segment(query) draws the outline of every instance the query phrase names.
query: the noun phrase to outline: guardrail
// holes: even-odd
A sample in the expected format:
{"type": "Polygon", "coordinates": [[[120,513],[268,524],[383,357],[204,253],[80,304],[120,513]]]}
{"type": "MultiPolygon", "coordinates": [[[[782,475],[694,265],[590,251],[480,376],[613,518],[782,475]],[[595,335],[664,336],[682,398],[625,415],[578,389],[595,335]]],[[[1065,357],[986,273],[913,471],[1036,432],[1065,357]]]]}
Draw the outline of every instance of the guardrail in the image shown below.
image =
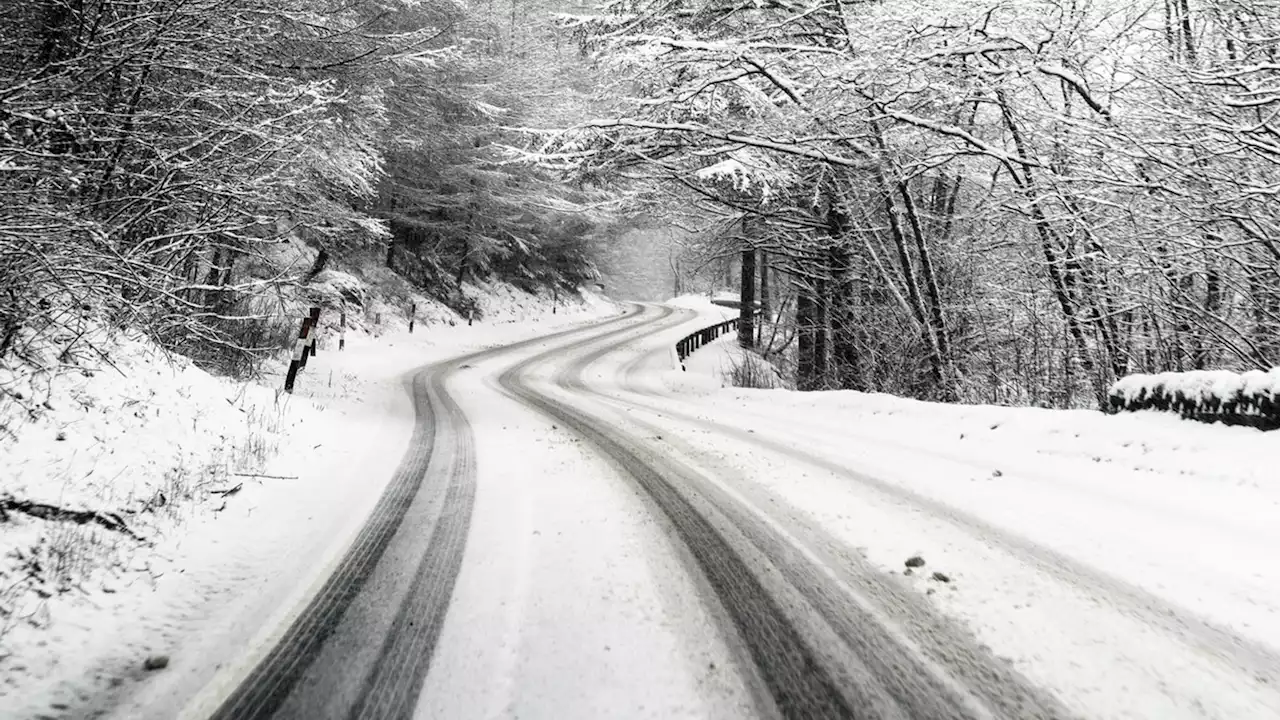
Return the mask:
{"type": "MultiPolygon", "coordinates": [[[[683,369],[683,364],[686,358],[695,351],[724,335],[737,330],[740,318],[736,317],[714,325],[700,329],[679,340],[676,344],[677,357],[683,369]]],[[[759,316],[758,310],[754,315],[759,316]]]]}

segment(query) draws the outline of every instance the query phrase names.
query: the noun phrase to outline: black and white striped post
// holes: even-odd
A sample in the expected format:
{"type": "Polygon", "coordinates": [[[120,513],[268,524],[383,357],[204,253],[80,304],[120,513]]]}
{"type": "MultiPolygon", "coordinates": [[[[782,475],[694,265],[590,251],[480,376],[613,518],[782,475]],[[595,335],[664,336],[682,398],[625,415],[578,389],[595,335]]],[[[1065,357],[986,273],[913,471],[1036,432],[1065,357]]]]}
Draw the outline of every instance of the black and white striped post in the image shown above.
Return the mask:
{"type": "Polygon", "coordinates": [[[414,328],[415,324],[416,310],[416,303],[411,303],[410,307],[409,316],[408,332],[412,335],[414,328]]]}
{"type": "Polygon", "coordinates": [[[285,381],[284,391],[288,393],[293,393],[298,372],[305,366],[308,352],[307,345],[311,321],[310,316],[302,319],[302,325],[290,362],[285,381]]]}
{"type": "Polygon", "coordinates": [[[304,317],[303,322],[302,329],[300,333],[300,354],[298,354],[299,366],[299,371],[304,370],[308,363],[308,359],[310,355],[308,344],[311,334],[311,321],[310,317],[304,317]]]}
{"type": "Polygon", "coordinates": [[[345,346],[346,315],[346,314],[345,307],[340,313],[340,322],[339,351],[344,350],[345,346]]]}
{"type": "Polygon", "coordinates": [[[310,325],[311,329],[308,340],[309,354],[313,358],[316,354],[316,342],[318,334],[319,322],[321,312],[321,308],[313,305],[310,309],[309,319],[312,321],[310,325]]]}

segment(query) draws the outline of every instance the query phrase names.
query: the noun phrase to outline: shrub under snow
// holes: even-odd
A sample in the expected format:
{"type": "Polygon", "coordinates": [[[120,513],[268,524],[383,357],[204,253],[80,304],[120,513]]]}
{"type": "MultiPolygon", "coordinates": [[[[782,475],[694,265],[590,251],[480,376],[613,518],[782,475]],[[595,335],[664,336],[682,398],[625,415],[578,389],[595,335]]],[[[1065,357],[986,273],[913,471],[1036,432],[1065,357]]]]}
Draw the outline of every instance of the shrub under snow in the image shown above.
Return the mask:
{"type": "Polygon", "coordinates": [[[1167,372],[1156,374],[1134,374],[1121,379],[1110,388],[1109,412],[1148,410],[1175,412],[1186,418],[1209,422],[1219,421],[1228,424],[1248,425],[1268,429],[1280,428],[1280,367],[1267,372],[1254,370],[1243,373],[1220,371],[1167,372]]]}

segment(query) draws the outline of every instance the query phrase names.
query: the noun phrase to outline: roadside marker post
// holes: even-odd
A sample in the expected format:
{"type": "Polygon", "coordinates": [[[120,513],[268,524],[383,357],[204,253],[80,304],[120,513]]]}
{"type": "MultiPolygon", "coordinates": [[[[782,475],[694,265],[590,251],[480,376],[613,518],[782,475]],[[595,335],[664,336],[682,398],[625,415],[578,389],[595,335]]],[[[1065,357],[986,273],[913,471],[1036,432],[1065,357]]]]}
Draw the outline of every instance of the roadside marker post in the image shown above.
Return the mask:
{"type": "Polygon", "coordinates": [[[308,344],[309,348],[309,355],[313,358],[316,354],[316,342],[318,331],[321,308],[316,305],[310,309],[310,322],[311,320],[310,330],[311,330],[308,344]]]}
{"type": "Polygon", "coordinates": [[[311,318],[307,317],[302,320],[302,324],[286,376],[284,390],[288,393],[293,393],[297,375],[300,369],[305,366],[307,351],[306,343],[309,333],[311,318]]]}
{"type": "Polygon", "coordinates": [[[310,317],[304,317],[299,340],[299,369],[300,371],[306,368],[308,362],[309,354],[308,341],[311,334],[311,321],[310,317]]]}

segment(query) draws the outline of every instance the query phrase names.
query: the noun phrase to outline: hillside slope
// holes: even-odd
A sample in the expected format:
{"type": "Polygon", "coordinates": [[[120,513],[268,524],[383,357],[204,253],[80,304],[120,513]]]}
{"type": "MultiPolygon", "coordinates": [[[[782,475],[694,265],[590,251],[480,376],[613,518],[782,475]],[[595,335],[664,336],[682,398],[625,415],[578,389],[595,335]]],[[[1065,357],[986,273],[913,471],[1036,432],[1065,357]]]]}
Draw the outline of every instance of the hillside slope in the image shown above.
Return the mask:
{"type": "MultiPolygon", "coordinates": [[[[281,391],[285,356],[270,358],[259,378],[248,383],[211,375],[183,357],[168,355],[139,333],[97,331],[92,354],[40,368],[29,362],[0,369],[0,467],[7,468],[0,496],[0,649],[0,705],[3,718],[55,713],[142,673],[148,657],[165,654],[192,623],[239,606],[270,578],[282,594],[305,582],[297,574],[317,570],[344,526],[390,475],[399,454],[366,455],[365,449],[405,443],[413,415],[399,377],[422,363],[492,344],[503,343],[614,312],[612,304],[595,295],[532,295],[503,284],[467,285],[480,317],[474,324],[441,304],[401,287],[384,276],[376,286],[343,271],[325,270],[285,304],[299,309],[314,301],[324,305],[318,349],[291,396],[281,391]],[[345,350],[338,352],[338,307],[348,306],[345,350]],[[416,305],[415,332],[408,334],[408,303],[416,305]],[[282,557],[292,570],[280,572],[282,557]]],[[[234,614],[219,616],[231,623],[244,622],[234,614]]]]}

